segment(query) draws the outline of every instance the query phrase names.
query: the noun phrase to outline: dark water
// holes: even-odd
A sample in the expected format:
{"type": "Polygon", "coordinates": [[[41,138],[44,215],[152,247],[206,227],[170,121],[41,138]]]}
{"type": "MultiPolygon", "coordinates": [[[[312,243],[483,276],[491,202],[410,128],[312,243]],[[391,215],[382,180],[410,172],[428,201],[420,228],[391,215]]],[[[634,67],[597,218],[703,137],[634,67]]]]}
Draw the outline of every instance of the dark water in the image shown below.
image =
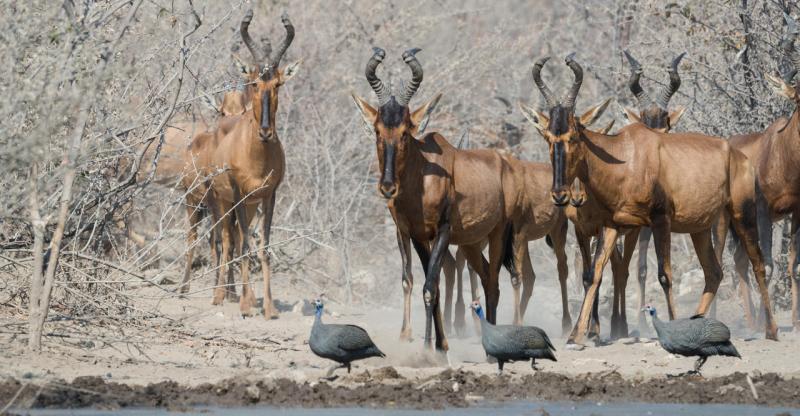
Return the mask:
{"type": "Polygon", "coordinates": [[[401,416],[432,415],[453,416],[457,415],[480,416],[486,415],[531,416],[548,415],[607,416],[765,416],[785,415],[800,416],[800,409],[779,408],[735,405],[696,405],[625,403],[612,404],[594,403],[545,403],[519,402],[494,406],[484,406],[462,409],[428,410],[424,411],[406,410],[352,408],[327,409],[282,409],[259,407],[235,408],[198,408],[193,411],[170,412],[159,409],[131,409],[111,411],[103,410],[52,410],[18,411],[14,413],[34,415],[74,415],[79,416],[121,415],[130,416],[180,415],[222,415],[227,416],[240,415],[245,416],[268,415],[297,416],[351,416],[374,415],[401,416]]]}

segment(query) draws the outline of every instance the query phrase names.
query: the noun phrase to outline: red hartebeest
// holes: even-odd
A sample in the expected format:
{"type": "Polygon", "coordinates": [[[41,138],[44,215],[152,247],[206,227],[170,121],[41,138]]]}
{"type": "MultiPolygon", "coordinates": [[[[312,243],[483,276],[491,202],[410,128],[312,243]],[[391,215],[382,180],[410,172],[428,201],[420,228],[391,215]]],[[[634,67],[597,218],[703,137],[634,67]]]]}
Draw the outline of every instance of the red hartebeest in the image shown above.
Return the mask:
{"type": "MultiPolygon", "coordinates": [[[[669,81],[653,98],[641,87],[640,80],[644,70],[641,65],[626,49],[624,53],[629,63],[631,73],[628,84],[630,90],[636,99],[638,105],[637,109],[624,108],[624,116],[630,122],[643,124],[655,131],[667,133],[676,125],[686,109],[680,106],[672,111],[668,110],[669,101],[678,90],[681,83],[678,67],[686,52],[682,53],[673,59],[668,69],[669,81]]],[[[647,303],[645,297],[645,284],[647,272],[647,253],[653,231],[648,227],[641,227],[638,238],[638,256],[637,267],[639,306],[637,310],[641,311],[647,303]]],[[[642,332],[647,326],[643,312],[639,312],[638,330],[642,332]]],[[[629,264],[625,263],[623,267],[627,270],[629,264]]],[[[717,259],[721,262],[721,256],[717,259]]],[[[620,295],[624,296],[624,290],[620,295]]]]}
{"type": "MultiPolygon", "coordinates": [[[[268,248],[277,187],[282,181],[285,170],[285,155],[277,134],[276,121],[279,88],[296,74],[299,64],[295,63],[282,70],[278,67],[283,56],[294,38],[294,28],[286,14],[281,17],[286,35],[276,52],[271,56],[268,47],[265,56],[261,54],[247,32],[254,13],[249,9],[240,26],[241,35],[254,60],[254,69],[248,74],[253,84],[251,110],[242,115],[225,135],[216,140],[200,136],[193,141],[188,154],[200,176],[207,178],[208,192],[202,194],[212,213],[221,241],[221,250],[217,281],[212,303],[220,304],[225,296],[224,282],[234,235],[231,229],[237,222],[238,228],[237,251],[243,254],[241,270],[243,290],[240,299],[240,312],[244,315],[250,315],[256,300],[249,281],[249,227],[260,205],[262,209],[261,228],[261,243],[256,251],[261,264],[264,281],[263,313],[266,319],[276,317],[271,292],[268,248]],[[236,222],[231,220],[234,213],[236,222]]],[[[193,183],[198,178],[190,176],[184,180],[193,183]]]]}
{"type": "MultiPolygon", "coordinates": [[[[499,295],[498,278],[499,270],[504,262],[510,269],[514,269],[509,245],[514,236],[512,217],[520,187],[524,181],[521,175],[496,152],[489,150],[457,150],[439,133],[429,133],[422,136],[431,112],[440,98],[441,93],[415,111],[409,110],[409,102],[423,81],[423,70],[415,55],[420,49],[409,49],[402,56],[412,72],[412,79],[396,98],[374,73],[386,55],[381,48],[375,48],[366,68],[366,78],[378,98],[379,108],[374,108],[365,100],[353,95],[354,100],[369,131],[375,134],[380,171],[379,191],[388,201],[388,206],[398,230],[400,243],[411,241],[424,267],[426,277],[423,289],[423,298],[426,310],[425,344],[430,346],[432,322],[435,326],[436,348],[443,351],[448,348],[439,307],[439,274],[444,253],[450,243],[461,247],[470,265],[481,277],[487,304],[487,320],[495,322],[499,295]],[[487,240],[489,244],[489,264],[481,256],[482,243],[487,240]]],[[[410,267],[410,244],[400,245],[405,271],[410,267]]],[[[404,281],[404,288],[410,292],[411,282],[404,281]]]]}
{"type": "MultiPolygon", "coordinates": [[[[731,136],[730,141],[731,146],[743,152],[754,164],[760,192],[758,208],[763,214],[759,216],[759,226],[762,248],[767,258],[768,265],[771,265],[772,241],[772,223],[788,215],[792,215],[789,273],[791,277],[792,303],[792,322],[795,330],[800,330],[800,270],[798,243],[800,245],[800,111],[800,96],[797,91],[800,83],[795,76],[800,66],[800,55],[795,47],[796,38],[800,30],[796,21],[788,15],[784,15],[787,25],[787,30],[781,42],[781,46],[788,61],[788,71],[782,72],[780,78],[769,75],[767,77],[780,94],[793,101],[797,107],[789,118],[779,118],[764,131],[745,135],[731,136]]],[[[740,256],[735,255],[737,272],[741,276],[746,273],[746,261],[740,256]]]]}
{"type": "MultiPolygon", "coordinates": [[[[579,118],[574,115],[574,98],[580,87],[580,81],[573,84],[574,95],[563,103],[557,102],[539,76],[534,80],[548,104],[548,114],[530,110],[529,117],[548,144],[554,175],[551,197],[556,205],[565,205],[568,201],[573,181],[577,176],[586,187],[589,194],[603,209],[603,226],[591,285],[586,293],[578,322],[569,340],[580,343],[587,330],[591,311],[604,268],[613,250],[618,235],[645,226],[652,227],[659,263],[659,280],[667,296],[670,318],[675,318],[670,257],[670,232],[690,233],[706,278],[706,285],[697,310],[701,314],[706,312],[715,294],[722,276],[721,269],[712,247],[711,228],[723,212],[730,215],[732,225],[745,246],[754,269],[763,302],[766,306],[766,337],[777,340],[777,328],[769,304],[763,259],[759,249],[754,195],[756,182],[752,166],[744,155],[731,149],[725,140],[693,133],[663,133],[654,131],[639,123],[629,124],[612,137],[596,133],[583,127],[596,118],[600,106],[596,106],[579,118]]],[[[577,81],[582,80],[583,69],[570,54],[566,60],[577,81]]]]}

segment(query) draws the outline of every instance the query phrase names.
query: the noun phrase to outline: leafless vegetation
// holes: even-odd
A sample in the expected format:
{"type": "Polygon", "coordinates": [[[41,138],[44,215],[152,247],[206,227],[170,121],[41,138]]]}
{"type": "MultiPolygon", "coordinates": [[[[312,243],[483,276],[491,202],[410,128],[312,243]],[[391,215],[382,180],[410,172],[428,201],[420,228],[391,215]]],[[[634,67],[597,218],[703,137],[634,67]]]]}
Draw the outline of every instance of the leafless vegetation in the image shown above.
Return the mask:
{"type": "MultiPolygon", "coordinates": [[[[237,25],[247,6],[257,12],[251,32],[276,43],[281,35],[280,11],[289,11],[298,34],[286,61],[305,60],[299,75],[282,89],[278,127],[287,156],[288,175],[279,191],[271,248],[280,286],[306,297],[323,290],[343,300],[371,303],[374,295],[399,294],[399,263],[391,220],[376,190],[375,153],[373,140],[365,136],[348,93],[371,94],[362,72],[374,44],[388,50],[381,78],[393,80],[395,88],[408,75],[399,55],[410,46],[418,46],[426,77],[416,99],[421,102],[440,90],[446,92],[428,130],[439,130],[452,139],[468,128],[475,146],[506,148],[528,160],[546,160],[546,147],[517,110],[516,101],[538,101],[529,78],[532,61],[546,53],[559,58],[574,50],[588,72],[577,109],[613,95],[622,106],[633,103],[625,84],[629,72],[621,51],[629,47],[645,67],[646,83],[663,83],[665,66],[677,53],[688,51],[680,69],[684,83],[672,102],[688,108],[678,128],[723,136],[762,129],[778,116],[789,114],[790,104],[769,90],[763,74],[777,72],[783,12],[799,13],[795,3],[782,0],[698,0],[504,1],[450,0],[309,2],[263,1],[111,0],[100,2],[35,0],[27,2],[3,2],[0,23],[0,188],[4,192],[0,213],[0,307],[27,320],[40,333],[46,318],[65,316],[105,316],[117,319],[148,318],[153,313],[133,308],[129,302],[142,285],[158,285],[164,298],[171,298],[182,262],[185,212],[180,188],[152,185],[149,177],[137,182],[130,166],[144,170],[158,162],[158,158],[139,158],[143,142],[158,147],[161,131],[172,122],[201,118],[213,121],[212,103],[240,80],[229,52],[240,44],[237,25]],[[133,244],[126,236],[124,223],[146,237],[144,246],[133,244]]],[[[674,248],[675,276],[697,267],[693,254],[679,237],[674,248]]],[[[786,306],[788,286],[784,262],[772,282],[778,309],[786,306]]],[[[194,296],[208,296],[214,270],[208,265],[198,268],[194,296]]],[[[564,84],[571,74],[552,64],[546,77],[564,84]]],[[[551,257],[545,252],[534,254],[534,265],[551,257]]],[[[601,124],[620,112],[610,110],[601,124]]]]}

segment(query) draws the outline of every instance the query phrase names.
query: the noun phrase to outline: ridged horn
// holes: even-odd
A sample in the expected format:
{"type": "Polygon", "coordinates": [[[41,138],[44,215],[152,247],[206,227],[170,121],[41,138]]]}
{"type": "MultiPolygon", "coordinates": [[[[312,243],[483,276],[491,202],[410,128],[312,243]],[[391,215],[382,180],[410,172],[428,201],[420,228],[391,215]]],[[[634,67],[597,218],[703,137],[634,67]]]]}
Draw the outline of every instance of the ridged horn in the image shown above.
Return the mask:
{"type": "Polygon", "coordinates": [[[631,74],[629,80],[629,88],[637,100],[640,110],[648,106],[651,102],[649,95],[643,89],[640,84],[640,78],[643,73],[643,69],[640,63],[630,54],[628,50],[624,50],[623,52],[629,63],[631,74]]]}
{"type": "Polygon", "coordinates": [[[243,41],[253,57],[254,63],[257,66],[263,64],[263,59],[258,52],[258,51],[253,40],[249,34],[248,29],[253,17],[253,10],[249,9],[242,20],[240,26],[240,31],[243,41]]]}
{"type": "Polygon", "coordinates": [[[550,58],[549,56],[545,56],[536,61],[532,69],[532,77],[535,84],[539,90],[545,100],[548,109],[556,106],[557,102],[554,97],[552,92],[549,88],[543,81],[541,77],[541,71],[543,67],[550,58]]]}
{"type": "Polygon", "coordinates": [[[410,68],[412,72],[412,80],[406,84],[404,89],[398,100],[399,104],[404,106],[409,104],[410,100],[417,91],[420,86],[423,79],[423,70],[421,65],[415,55],[422,49],[416,48],[411,48],[403,53],[402,57],[404,61],[410,68]]]}
{"type": "Polygon", "coordinates": [[[673,60],[668,70],[669,78],[669,84],[664,87],[656,99],[656,104],[661,108],[666,110],[671,97],[677,92],[681,84],[681,80],[678,71],[678,66],[680,62],[686,54],[684,51],[673,60]]]}
{"type": "Polygon", "coordinates": [[[377,76],[376,74],[376,70],[379,64],[381,64],[385,56],[385,51],[378,47],[373,47],[373,55],[367,63],[365,73],[368,82],[377,96],[380,107],[389,101],[391,95],[389,90],[377,76]]]}
{"type": "Polygon", "coordinates": [[[574,81],[563,102],[564,107],[574,109],[575,101],[582,84],[583,78],[583,69],[574,58],[576,53],[574,52],[565,57],[565,62],[573,72],[574,76],[574,81]]]}
{"type": "Polygon", "coordinates": [[[281,17],[281,20],[286,33],[284,39],[275,53],[270,59],[269,63],[269,71],[271,76],[274,76],[285,53],[293,41],[295,34],[295,29],[289,18],[288,13],[284,12],[281,17]]]}

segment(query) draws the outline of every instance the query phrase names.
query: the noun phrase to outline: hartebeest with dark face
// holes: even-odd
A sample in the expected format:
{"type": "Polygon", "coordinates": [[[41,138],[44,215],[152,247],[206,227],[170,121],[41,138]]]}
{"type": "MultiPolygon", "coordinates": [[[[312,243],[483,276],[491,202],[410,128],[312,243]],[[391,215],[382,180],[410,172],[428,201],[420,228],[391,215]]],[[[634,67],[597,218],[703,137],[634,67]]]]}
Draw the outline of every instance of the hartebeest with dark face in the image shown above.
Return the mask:
{"type": "MultiPolygon", "coordinates": [[[[630,90],[636,99],[637,109],[624,108],[624,115],[631,123],[639,122],[653,130],[663,133],[668,133],[677,123],[685,111],[685,107],[677,107],[674,111],[669,111],[668,107],[670,99],[679,89],[681,82],[678,67],[685,54],[685,52],[674,58],[668,69],[669,82],[660,89],[653,99],[644,89],[640,83],[643,72],[642,66],[626,49],[624,53],[629,63],[631,73],[628,84],[630,90]]],[[[637,310],[641,311],[647,302],[645,298],[645,284],[647,273],[647,253],[653,231],[648,227],[641,227],[638,238],[638,255],[637,268],[639,303],[637,310]]],[[[639,314],[638,326],[640,331],[648,327],[643,312],[639,314]]],[[[627,263],[622,266],[627,270],[627,263]]]]}
{"type": "MultiPolygon", "coordinates": [[[[670,260],[670,232],[690,233],[706,279],[706,284],[696,313],[706,313],[723,276],[712,246],[711,228],[724,210],[730,215],[733,227],[745,246],[751,261],[767,311],[766,338],[777,339],[777,328],[771,312],[765,279],[763,259],[758,246],[755,203],[755,177],[752,166],[744,155],[732,151],[725,140],[693,133],[662,134],[637,122],[625,127],[612,137],[590,131],[583,126],[597,117],[599,105],[579,118],[574,115],[574,98],[579,90],[583,69],[570,54],[565,61],[577,78],[568,97],[563,103],[556,101],[540,77],[533,78],[548,105],[548,114],[530,110],[529,117],[549,145],[554,178],[551,195],[555,204],[562,205],[569,200],[572,182],[577,177],[584,184],[591,198],[595,198],[603,210],[603,227],[591,285],[584,299],[579,320],[570,339],[580,343],[587,330],[591,311],[605,266],[613,250],[618,236],[644,226],[652,227],[659,263],[659,280],[666,294],[671,319],[676,316],[672,290],[672,276],[670,260]]],[[[540,68],[546,58],[536,63],[540,68]]]]}
{"type": "MultiPolygon", "coordinates": [[[[382,49],[376,48],[366,67],[366,78],[378,98],[378,108],[373,107],[365,100],[353,95],[354,100],[369,131],[375,135],[380,171],[379,191],[386,199],[399,234],[399,241],[411,241],[425,269],[423,296],[426,312],[425,344],[430,346],[432,323],[435,327],[437,350],[446,350],[447,346],[439,304],[438,279],[443,256],[449,244],[460,245],[469,263],[481,278],[487,303],[487,320],[495,322],[499,295],[498,276],[509,241],[513,238],[510,217],[522,182],[509,165],[497,152],[489,150],[457,150],[439,133],[429,133],[422,136],[431,112],[440,98],[441,93],[416,110],[409,110],[409,103],[423,80],[423,70],[415,55],[420,50],[411,48],[402,55],[413,77],[399,96],[393,96],[374,72],[386,55],[382,49]],[[489,264],[481,256],[482,242],[489,240],[489,264]]],[[[410,265],[410,247],[406,244],[401,250],[405,271],[410,265]]],[[[411,282],[404,280],[406,300],[411,289],[411,282]]]]}
{"type": "MultiPolygon", "coordinates": [[[[796,38],[800,31],[800,27],[792,17],[785,15],[787,30],[781,42],[781,46],[788,61],[790,70],[782,72],[780,78],[768,75],[767,79],[774,85],[779,93],[795,103],[796,108],[790,118],[779,118],[764,131],[745,135],[734,136],[730,138],[731,146],[743,152],[754,164],[761,194],[760,207],[765,214],[759,217],[759,226],[762,248],[770,265],[772,248],[772,223],[788,215],[792,215],[791,239],[789,265],[792,294],[792,321],[795,329],[800,331],[800,265],[798,256],[800,240],[800,113],[800,96],[798,92],[800,81],[796,77],[800,64],[800,55],[795,46],[796,38]]],[[[740,261],[737,261],[737,271],[743,268],[740,261]]]]}
{"type": "Polygon", "coordinates": [[[263,56],[249,35],[248,30],[253,15],[250,9],[243,20],[240,28],[243,40],[254,60],[254,70],[249,74],[253,87],[251,110],[240,117],[230,131],[217,141],[199,137],[194,140],[189,152],[201,175],[209,179],[209,191],[205,196],[218,228],[222,246],[216,287],[212,303],[221,304],[225,295],[224,280],[230,257],[233,237],[232,228],[234,222],[229,219],[234,212],[239,227],[238,252],[243,253],[241,270],[243,290],[240,299],[240,310],[243,315],[250,315],[255,299],[249,280],[249,227],[260,204],[262,217],[259,222],[261,226],[261,243],[256,251],[261,264],[264,281],[263,314],[268,319],[276,316],[272,299],[268,248],[277,187],[282,181],[285,170],[285,158],[283,148],[277,134],[276,121],[279,88],[296,74],[300,62],[295,63],[282,70],[278,68],[280,61],[294,38],[294,27],[285,13],[281,19],[287,34],[274,54],[270,55],[271,50],[267,47],[263,56]]]}

